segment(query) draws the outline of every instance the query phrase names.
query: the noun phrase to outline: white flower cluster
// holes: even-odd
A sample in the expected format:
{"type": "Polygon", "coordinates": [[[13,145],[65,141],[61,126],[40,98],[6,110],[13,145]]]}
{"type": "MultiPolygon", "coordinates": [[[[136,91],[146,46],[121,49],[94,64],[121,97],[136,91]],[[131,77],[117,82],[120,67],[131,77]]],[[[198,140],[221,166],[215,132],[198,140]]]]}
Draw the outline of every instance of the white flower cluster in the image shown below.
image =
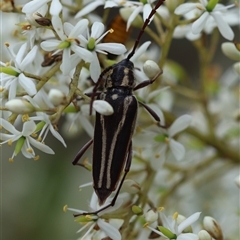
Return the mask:
{"type": "MultiPolygon", "coordinates": [[[[108,208],[98,214],[88,215],[86,210],[81,210],[65,207],[75,213],[77,222],[83,225],[80,229],[81,239],[148,239],[152,233],[157,235],[158,239],[199,240],[223,239],[222,229],[215,219],[206,216],[203,221],[205,231],[193,232],[190,226],[200,218],[199,207],[193,215],[186,219],[177,213],[168,218],[159,206],[168,205],[168,200],[173,196],[183,195],[188,196],[193,187],[193,180],[206,182],[205,175],[208,169],[221,173],[214,164],[216,160],[223,169],[226,162],[239,163],[239,123],[240,119],[239,104],[240,45],[235,38],[234,27],[239,25],[239,6],[231,2],[226,6],[215,0],[204,0],[183,2],[179,0],[166,0],[148,22],[155,26],[153,31],[151,27],[146,27],[145,32],[155,43],[150,47],[151,42],[147,41],[139,45],[131,59],[134,64],[134,78],[138,84],[154,77],[163,69],[162,78],[147,87],[137,89],[134,93],[140,103],[137,124],[133,139],[133,150],[132,165],[114,206],[108,208]],[[174,38],[185,38],[190,41],[197,51],[200,60],[198,64],[199,76],[192,77],[181,64],[167,58],[174,38]],[[238,61],[234,65],[235,72],[212,62],[218,46],[219,35],[230,42],[222,43],[222,51],[231,60],[238,61]],[[149,113],[160,118],[159,122],[147,115],[141,106],[145,106],[149,113]],[[185,190],[176,192],[184,184],[188,185],[185,190]],[[201,180],[194,178],[200,172],[203,176],[201,180]],[[223,164],[222,159],[228,160],[223,164]],[[199,81],[194,82],[193,77],[199,81]]],[[[153,0],[138,1],[116,0],[92,0],[76,1],[54,0],[33,0],[31,1],[20,1],[12,7],[1,2],[1,9],[21,13],[22,21],[14,23],[18,28],[13,36],[6,39],[0,64],[0,146],[5,145],[14,146],[12,155],[8,157],[11,163],[20,152],[27,158],[39,160],[36,149],[48,154],[55,154],[47,142],[49,132],[67,148],[65,141],[58,131],[58,125],[61,118],[63,134],[73,137],[83,130],[93,139],[94,128],[89,114],[90,108],[107,117],[114,113],[113,107],[106,101],[96,100],[92,102],[99,79],[103,70],[127,57],[131,52],[132,42],[121,42],[121,34],[128,34],[133,27],[141,28],[155,5],[160,1],[153,0]],[[120,26],[113,25],[113,29],[106,29],[106,19],[111,19],[111,8],[115,8],[124,20],[124,33],[119,33],[120,26]],[[116,36],[112,42],[106,41],[107,36],[116,36]],[[96,10],[101,8],[102,16],[96,15],[96,10]]],[[[90,213],[97,211],[113,201],[114,191],[103,206],[99,206],[97,196],[94,192],[90,201],[90,213]]],[[[104,78],[97,90],[101,91],[105,87],[104,78]]],[[[91,163],[85,163],[81,165],[91,171],[91,163]]],[[[183,58],[183,63],[188,57],[187,53],[183,58]]],[[[239,176],[235,181],[239,187],[239,176]]],[[[174,208],[178,200],[174,199],[174,208]]]]}

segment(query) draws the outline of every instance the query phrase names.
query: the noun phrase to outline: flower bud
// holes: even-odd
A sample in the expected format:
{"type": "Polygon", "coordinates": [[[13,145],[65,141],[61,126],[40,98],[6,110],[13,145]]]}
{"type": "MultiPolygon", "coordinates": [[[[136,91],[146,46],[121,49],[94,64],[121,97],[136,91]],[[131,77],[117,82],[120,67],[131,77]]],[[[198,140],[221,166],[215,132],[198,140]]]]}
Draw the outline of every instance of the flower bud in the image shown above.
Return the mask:
{"type": "Polygon", "coordinates": [[[207,231],[203,230],[201,230],[201,232],[200,230],[198,234],[199,240],[212,240],[212,238],[207,231]]]}
{"type": "Polygon", "coordinates": [[[232,60],[234,60],[239,61],[240,57],[240,52],[236,47],[234,43],[228,42],[224,42],[226,43],[222,43],[221,48],[223,52],[226,56],[232,60]]]}
{"type": "Polygon", "coordinates": [[[158,213],[151,209],[149,211],[148,210],[146,214],[145,212],[145,218],[146,222],[151,223],[152,223],[158,220],[158,213]]]}
{"type": "Polygon", "coordinates": [[[234,181],[235,181],[236,185],[240,188],[240,175],[236,177],[234,181]]]}
{"type": "Polygon", "coordinates": [[[19,152],[20,152],[25,142],[26,138],[22,136],[23,137],[20,137],[17,141],[14,152],[16,156],[19,152]]]}
{"type": "Polygon", "coordinates": [[[217,4],[219,0],[209,0],[207,5],[206,6],[207,11],[211,12],[215,7],[217,4]]]}
{"type": "Polygon", "coordinates": [[[144,64],[143,66],[143,70],[146,75],[150,78],[153,78],[154,77],[161,71],[159,67],[155,62],[151,60],[147,60],[144,64]]]}
{"type": "Polygon", "coordinates": [[[221,228],[217,221],[213,218],[209,216],[205,216],[207,217],[204,217],[203,224],[205,229],[213,238],[218,239],[223,239],[223,236],[221,228]]]}
{"type": "Polygon", "coordinates": [[[132,212],[137,215],[142,215],[143,211],[142,208],[136,205],[133,205],[132,208],[132,212]]]}
{"type": "Polygon", "coordinates": [[[34,106],[31,103],[24,99],[13,99],[9,101],[5,104],[5,107],[9,110],[14,113],[21,114],[31,113],[35,111],[36,110],[34,106]]]}
{"type": "Polygon", "coordinates": [[[112,115],[114,112],[113,107],[107,102],[103,100],[95,100],[93,103],[93,108],[99,113],[106,116],[112,115]]]}
{"type": "Polygon", "coordinates": [[[158,228],[164,235],[170,239],[176,239],[177,237],[177,235],[173,233],[168,229],[162,226],[158,226],[158,228]]]}
{"type": "Polygon", "coordinates": [[[234,64],[233,67],[236,72],[240,75],[240,62],[238,62],[234,64]]]}
{"type": "Polygon", "coordinates": [[[65,103],[66,102],[66,98],[65,94],[64,94],[60,91],[56,89],[51,89],[48,94],[48,97],[51,103],[56,107],[60,105],[65,103]]]}
{"type": "Polygon", "coordinates": [[[127,192],[131,194],[135,194],[139,192],[141,188],[139,184],[133,180],[131,179],[126,179],[123,184],[122,189],[122,191],[127,192]]]}
{"type": "Polygon", "coordinates": [[[15,71],[12,67],[0,67],[0,72],[2,72],[9,75],[17,77],[19,76],[19,72],[15,71]]]}

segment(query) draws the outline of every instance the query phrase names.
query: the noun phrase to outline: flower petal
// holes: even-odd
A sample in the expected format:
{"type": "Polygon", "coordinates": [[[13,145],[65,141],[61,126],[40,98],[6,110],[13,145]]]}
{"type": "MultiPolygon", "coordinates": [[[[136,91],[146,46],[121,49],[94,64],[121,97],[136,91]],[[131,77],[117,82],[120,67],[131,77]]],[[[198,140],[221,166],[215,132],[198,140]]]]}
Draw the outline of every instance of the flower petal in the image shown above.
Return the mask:
{"type": "Polygon", "coordinates": [[[91,52],[86,49],[82,47],[80,47],[76,45],[73,45],[72,43],[71,48],[72,50],[86,62],[92,62],[93,58],[93,56],[91,52]]]}
{"type": "Polygon", "coordinates": [[[36,140],[31,137],[28,138],[30,143],[37,148],[42,151],[49,154],[55,154],[53,150],[51,148],[44,144],[36,140]]]}
{"type": "Polygon", "coordinates": [[[30,136],[35,130],[36,128],[36,123],[35,125],[34,121],[28,121],[24,123],[23,126],[22,135],[26,137],[30,136]]]}
{"type": "Polygon", "coordinates": [[[37,45],[36,47],[35,45],[31,50],[25,57],[21,63],[21,69],[24,70],[26,69],[26,66],[27,68],[29,64],[32,63],[36,56],[38,49],[37,45]]]}
{"type": "Polygon", "coordinates": [[[101,70],[99,62],[97,56],[95,52],[92,52],[93,56],[93,60],[90,65],[90,75],[93,81],[96,82],[97,82],[98,79],[101,72],[101,70]]]}
{"type": "Polygon", "coordinates": [[[107,236],[114,240],[120,240],[122,239],[121,236],[120,232],[114,227],[110,224],[99,218],[97,222],[98,226],[105,232],[107,236]]]}
{"type": "Polygon", "coordinates": [[[99,6],[103,5],[105,1],[104,0],[102,1],[94,1],[86,6],[80,11],[76,14],[75,18],[79,18],[88,14],[94,10],[99,6]]]}
{"type": "MultiPolygon", "coordinates": [[[[62,63],[60,67],[61,70],[64,75],[68,75],[69,73],[72,69],[72,65],[70,61],[70,53],[71,49],[69,48],[67,48],[63,50],[62,61],[62,63]]],[[[73,67],[75,67],[74,65],[73,67]]]]}
{"type": "Polygon", "coordinates": [[[60,141],[64,146],[65,148],[66,146],[66,144],[64,140],[60,134],[55,130],[51,124],[50,125],[50,130],[54,137],[60,141]]]}
{"type": "Polygon", "coordinates": [[[23,8],[22,7],[22,12],[26,13],[30,13],[37,12],[37,10],[43,6],[45,4],[51,0],[44,0],[40,1],[36,0],[37,1],[30,1],[29,3],[25,4],[23,8]]]}
{"type": "Polygon", "coordinates": [[[62,42],[56,39],[51,39],[53,40],[48,40],[41,42],[41,43],[40,45],[43,50],[48,51],[52,51],[57,49],[57,46],[62,42]]]}
{"type": "Polygon", "coordinates": [[[18,84],[17,78],[13,80],[13,82],[12,80],[10,85],[9,88],[9,94],[8,99],[10,100],[16,97],[17,85],[18,85],[17,82],[18,84]]]}
{"type": "Polygon", "coordinates": [[[142,6],[138,6],[140,7],[136,7],[131,14],[128,19],[127,24],[127,32],[128,30],[131,25],[131,24],[137,16],[141,11],[142,10],[142,6]]]}
{"type": "Polygon", "coordinates": [[[52,24],[54,28],[61,40],[65,40],[66,38],[66,36],[63,31],[63,26],[61,18],[58,16],[53,16],[52,19],[52,24]]]}
{"type": "Polygon", "coordinates": [[[197,3],[185,3],[180,5],[175,9],[174,13],[178,15],[183,15],[194,9],[198,8],[199,6],[202,7],[201,4],[197,3]]]}
{"type": "Polygon", "coordinates": [[[93,126],[92,125],[88,119],[82,114],[79,114],[79,120],[81,123],[81,125],[90,137],[93,138],[94,130],[93,126]]]}
{"type": "Polygon", "coordinates": [[[184,220],[183,222],[179,224],[178,229],[179,232],[183,232],[182,231],[193,223],[197,221],[200,216],[201,212],[197,212],[193,214],[184,220]]]}
{"type": "MultiPolygon", "coordinates": [[[[21,149],[21,151],[24,156],[24,157],[29,158],[34,158],[35,156],[35,152],[34,151],[32,148],[33,151],[28,151],[29,146],[29,142],[28,145],[26,139],[21,149]]],[[[15,154],[16,156],[16,153],[15,154]]]]}
{"type": "Polygon", "coordinates": [[[102,51],[106,51],[113,54],[117,55],[124,54],[122,53],[126,52],[126,48],[123,44],[115,43],[99,43],[101,44],[97,44],[96,49],[96,51],[100,50],[102,51]]]}
{"type": "MultiPolygon", "coordinates": [[[[143,20],[145,21],[148,17],[150,13],[152,10],[152,8],[150,4],[144,4],[143,9],[143,20]]],[[[148,24],[150,24],[154,16],[153,16],[149,22],[148,24]]]]}
{"type": "Polygon", "coordinates": [[[69,37],[76,37],[81,34],[87,29],[89,22],[87,19],[83,19],[81,20],[76,24],[72,30],[69,35],[69,37]]]}
{"type": "Polygon", "coordinates": [[[200,17],[200,18],[195,21],[192,25],[192,33],[194,34],[198,34],[202,31],[209,16],[209,12],[204,12],[200,17]]]}
{"type": "Polygon", "coordinates": [[[58,14],[60,13],[62,9],[62,4],[58,1],[60,0],[52,0],[52,1],[50,9],[50,13],[52,16],[56,15],[60,15],[58,14]]]}
{"type": "Polygon", "coordinates": [[[4,119],[2,117],[0,120],[0,126],[1,126],[9,132],[15,135],[17,135],[22,134],[17,130],[16,130],[14,126],[10,123],[4,119]]]}
{"type": "Polygon", "coordinates": [[[234,33],[230,26],[228,24],[222,17],[220,12],[212,12],[211,14],[215,20],[219,30],[223,37],[231,41],[234,37],[234,33]]]}
{"type": "Polygon", "coordinates": [[[31,78],[26,77],[22,72],[19,76],[19,83],[27,93],[31,96],[37,93],[36,87],[31,78]]]}
{"type": "Polygon", "coordinates": [[[173,139],[170,139],[170,143],[169,145],[170,149],[174,156],[178,161],[182,160],[183,156],[184,158],[185,153],[185,149],[183,145],[173,139]]]}
{"type": "Polygon", "coordinates": [[[97,39],[103,34],[104,30],[104,24],[103,24],[100,22],[94,22],[91,29],[91,37],[95,39],[97,39]]]}
{"type": "Polygon", "coordinates": [[[184,234],[180,234],[177,238],[177,240],[198,240],[199,239],[198,235],[191,233],[182,233],[184,234]]]}
{"type": "Polygon", "coordinates": [[[113,1],[105,1],[104,9],[108,8],[117,7],[119,6],[118,3],[117,3],[113,1]]]}
{"type": "Polygon", "coordinates": [[[135,54],[129,59],[133,62],[135,62],[135,60],[139,58],[142,54],[146,52],[148,47],[150,46],[151,42],[152,41],[147,41],[141,45],[136,51],[135,54]]]}
{"type": "Polygon", "coordinates": [[[16,65],[17,68],[21,69],[21,64],[25,54],[26,54],[27,50],[27,43],[24,43],[20,48],[17,54],[15,59],[12,59],[15,61],[16,65]]]}
{"type": "Polygon", "coordinates": [[[180,132],[187,128],[190,124],[192,120],[192,117],[189,115],[183,115],[176,119],[170,127],[168,131],[169,137],[173,137],[176,133],[180,132]]]}

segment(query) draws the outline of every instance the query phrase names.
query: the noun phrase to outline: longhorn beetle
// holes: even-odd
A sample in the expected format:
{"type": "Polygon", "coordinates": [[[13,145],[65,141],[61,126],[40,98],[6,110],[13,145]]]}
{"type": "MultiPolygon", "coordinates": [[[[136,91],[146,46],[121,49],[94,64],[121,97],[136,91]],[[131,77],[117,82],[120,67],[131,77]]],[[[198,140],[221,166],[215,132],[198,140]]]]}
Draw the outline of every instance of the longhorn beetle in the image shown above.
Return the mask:
{"type": "MultiPolygon", "coordinates": [[[[164,0],[159,0],[155,7],[152,10],[139,33],[134,45],[133,49],[127,57],[127,58],[116,64],[107,68],[101,73],[91,94],[90,111],[90,116],[92,111],[92,106],[95,96],[98,99],[107,101],[114,108],[114,113],[109,116],[102,115],[96,112],[96,116],[94,134],[94,138],[87,142],[78,153],[73,161],[73,165],[81,165],[78,162],[88,148],[93,144],[92,168],[93,182],[93,186],[98,198],[100,206],[104,204],[109,195],[117,188],[116,193],[110,204],[107,205],[94,212],[73,215],[76,216],[90,214],[97,214],[102,211],[115,204],[117,198],[125,178],[130,168],[132,157],[132,136],[135,128],[138,106],[138,102],[133,94],[133,91],[144,87],[154,82],[162,72],[161,70],[153,79],[143,81],[137,86],[133,71],[135,65],[129,60],[135,53],[137,47],[146,27],[158,8],[163,4],[164,0]],[[104,90],[100,93],[96,93],[99,86],[104,80],[104,90]],[[124,168],[124,172],[122,178],[121,177],[124,168]]],[[[144,104],[139,102],[154,118],[157,121],[161,121],[154,111],[144,104]]]]}

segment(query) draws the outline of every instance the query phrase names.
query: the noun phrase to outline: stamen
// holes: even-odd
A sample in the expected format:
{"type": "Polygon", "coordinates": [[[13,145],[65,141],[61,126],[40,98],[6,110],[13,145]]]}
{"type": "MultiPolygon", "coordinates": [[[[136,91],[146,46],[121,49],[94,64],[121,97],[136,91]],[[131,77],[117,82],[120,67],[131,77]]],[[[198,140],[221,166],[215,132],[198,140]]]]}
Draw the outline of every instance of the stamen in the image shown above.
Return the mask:
{"type": "Polygon", "coordinates": [[[176,220],[177,220],[178,216],[178,212],[175,212],[173,215],[173,219],[176,220]]]}
{"type": "Polygon", "coordinates": [[[8,142],[8,145],[11,146],[13,142],[11,138],[8,142]]]}

